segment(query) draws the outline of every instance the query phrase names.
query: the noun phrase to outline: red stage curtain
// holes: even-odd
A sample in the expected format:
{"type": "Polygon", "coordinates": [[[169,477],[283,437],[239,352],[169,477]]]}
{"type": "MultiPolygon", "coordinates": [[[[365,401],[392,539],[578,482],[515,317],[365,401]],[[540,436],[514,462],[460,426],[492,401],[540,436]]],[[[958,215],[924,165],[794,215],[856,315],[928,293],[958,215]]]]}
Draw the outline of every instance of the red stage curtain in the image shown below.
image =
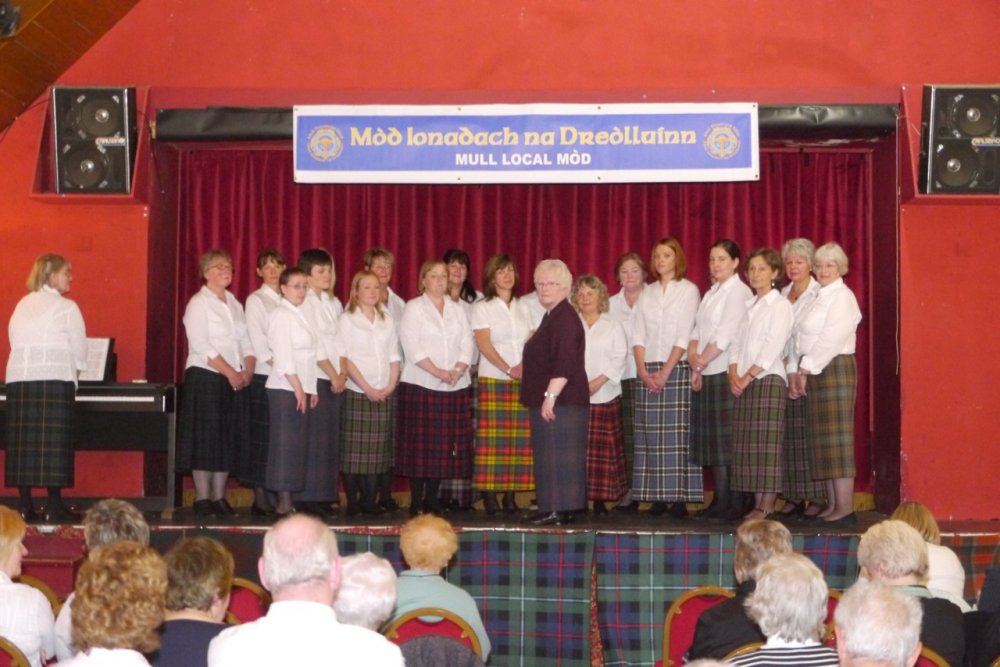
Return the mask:
{"type": "Polygon", "coordinates": [[[686,251],[690,277],[703,291],[708,288],[707,255],[713,241],[732,237],[745,252],[762,245],[779,249],[786,239],[803,235],[819,245],[833,239],[842,245],[851,261],[846,283],[855,291],[865,317],[858,335],[859,386],[856,422],[859,490],[870,490],[871,470],[869,432],[869,325],[873,313],[868,288],[873,172],[869,149],[762,149],[760,181],[731,183],[558,185],[300,185],[293,183],[291,149],[242,146],[179,145],[176,206],[178,213],[177,266],[173,295],[164,294],[165,303],[175,303],[175,382],[181,377],[186,353],[181,319],[187,298],[198,289],[197,258],[206,249],[221,247],[232,253],[236,269],[232,290],[241,300],[259,285],[253,267],[257,253],[266,246],[277,247],[291,264],[306,247],[328,248],[337,263],[337,292],[345,303],[350,281],[367,247],[380,244],[396,254],[394,288],[404,299],[414,296],[420,263],[453,247],[466,250],[472,258],[472,280],[479,287],[481,268],[491,254],[503,251],[515,256],[521,276],[521,292],[531,291],[531,271],[537,261],[551,256],[565,260],[574,274],[594,272],[616,292],[613,269],[617,257],[632,249],[647,257],[654,241],[667,235],[678,238],[686,251]]]}

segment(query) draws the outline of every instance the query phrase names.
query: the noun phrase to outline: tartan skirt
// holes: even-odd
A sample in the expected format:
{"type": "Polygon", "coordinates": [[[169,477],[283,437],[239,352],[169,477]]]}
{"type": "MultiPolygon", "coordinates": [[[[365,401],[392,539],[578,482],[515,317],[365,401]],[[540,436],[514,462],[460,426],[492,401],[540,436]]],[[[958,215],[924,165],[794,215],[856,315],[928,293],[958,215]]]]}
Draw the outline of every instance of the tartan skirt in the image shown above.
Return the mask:
{"type": "Polygon", "coordinates": [[[528,411],[519,400],[520,382],[516,380],[507,381],[488,378],[479,378],[478,384],[479,405],[473,480],[474,488],[487,491],[514,491],[531,490],[535,488],[530,425],[528,411]]]}
{"type": "Polygon", "coordinates": [[[727,372],[703,376],[702,390],[692,393],[691,420],[691,463],[703,466],[723,466],[731,464],[733,447],[732,434],[732,417],[734,398],[730,389],[727,372]]]}
{"type": "Polygon", "coordinates": [[[560,512],[580,510],[586,508],[586,459],[589,412],[587,405],[556,405],[555,410],[556,419],[550,423],[541,417],[541,408],[530,408],[529,413],[532,432],[531,438],[534,455],[535,489],[538,508],[541,512],[560,512]]]}
{"type": "Polygon", "coordinates": [[[346,474],[375,474],[388,472],[391,468],[393,459],[392,450],[394,423],[394,408],[395,396],[390,396],[386,401],[378,403],[369,400],[365,394],[350,390],[344,391],[344,401],[342,409],[340,453],[340,471],[346,474]]]}
{"type": "MultiPolygon", "coordinates": [[[[641,387],[637,396],[635,418],[635,459],[633,475],[633,499],[645,501],[690,502],[703,502],[702,469],[689,462],[689,426],[691,394],[690,381],[690,366],[683,360],[672,371],[663,390],[655,394],[641,387]]],[[[663,366],[662,362],[645,363],[647,372],[655,373],[663,366]]]]}
{"type": "Polygon", "coordinates": [[[295,497],[296,500],[314,502],[318,501],[329,502],[337,499],[339,495],[340,446],[342,409],[345,392],[338,394],[332,393],[330,381],[322,378],[317,381],[318,404],[309,414],[305,477],[303,488],[295,497]]]}
{"type": "Polygon", "coordinates": [[[821,482],[813,479],[808,448],[807,429],[807,403],[805,397],[787,401],[785,416],[785,432],[783,448],[782,496],[790,500],[823,500],[826,496],[825,485],[821,482]]]}
{"type": "Polygon", "coordinates": [[[785,412],[787,401],[787,384],[779,375],[768,375],[751,382],[742,395],[735,399],[733,414],[733,438],[734,444],[731,471],[731,488],[738,491],[753,492],[776,492],[781,490],[782,470],[782,448],[785,430],[785,412]]]}
{"type": "Polygon", "coordinates": [[[179,432],[177,442],[177,472],[195,471],[230,472],[234,469],[236,452],[245,450],[249,434],[249,394],[245,390],[233,391],[224,376],[219,373],[197,367],[190,367],[185,372],[181,403],[179,432]]]}
{"type": "Polygon", "coordinates": [[[267,398],[266,375],[254,374],[249,389],[249,409],[250,417],[249,432],[245,448],[237,452],[235,472],[244,485],[252,487],[264,487],[268,461],[269,425],[269,410],[267,398]]]}
{"type": "Polygon", "coordinates": [[[851,354],[836,356],[822,372],[808,378],[806,398],[808,414],[807,419],[807,435],[810,445],[812,477],[819,480],[843,478],[853,478],[856,474],[854,454],[854,416],[857,387],[857,372],[855,356],[851,354]]]}
{"type": "Polygon", "coordinates": [[[436,391],[414,384],[401,382],[398,391],[395,470],[398,475],[420,478],[446,479],[468,477],[472,474],[473,451],[473,437],[470,387],[454,391],[436,391]]]}
{"type": "Polygon", "coordinates": [[[312,411],[300,412],[296,409],[296,400],[294,392],[281,389],[267,389],[270,431],[268,463],[266,469],[266,488],[276,491],[295,492],[303,489],[306,475],[309,429],[309,423],[312,411]]]}
{"type": "Polygon", "coordinates": [[[7,416],[5,482],[7,486],[68,487],[74,485],[74,452],[73,431],[75,415],[75,385],[72,381],[42,380],[14,382],[7,385],[7,416]]]}
{"type": "Polygon", "coordinates": [[[586,457],[587,498],[591,500],[618,500],[628,489],[623,443],[623,432],[621,414],[621,398],[617,397],[611,401],[601,404],[590,404],[586,457]]]}
{"type": "Polygon", "coordinates": [[[634,421],[636,397],[642,384],[637,378],[630,378],[621,380],[621,395],[623,439],[623,445],[627,474],[630,481],[633,468],[634,458],[634,421]]]}

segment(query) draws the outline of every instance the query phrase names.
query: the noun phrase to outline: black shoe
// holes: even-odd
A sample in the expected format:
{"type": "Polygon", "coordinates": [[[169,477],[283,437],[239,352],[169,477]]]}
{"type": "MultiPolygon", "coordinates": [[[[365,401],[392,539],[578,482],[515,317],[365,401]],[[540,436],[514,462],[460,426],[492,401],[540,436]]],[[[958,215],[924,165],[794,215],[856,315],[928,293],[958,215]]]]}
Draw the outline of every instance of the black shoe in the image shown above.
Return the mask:
{"type": "Polygon", "coordinates": [[[237,512],[232,507],[225,498],[223,498],[212,502],[216,516],[236,516],[237,512]]]}
{"type": "Polygon", "coordinates": [[[251,516],[258,517],[273,517],[277,514],[274,508],[266,508],[260,507],[256,504],[252,504],[250,511],[251,516]]]}
{"type": "Polygon", "coordinates": [[[83,519],[81,514],[70,510],[63,505],[58,505],[46,509],[44,516],[44,521],[52,523],[62,523],[64,522],[73,523],[79,522],[83,519]]]}
{"type": "Polygon", "coordinates": [[[536,510],[531,512],[526,515],[521,519],[521,523],[530,524],[537,520],[550,514],[549,512],[545,512],[536,510]]]}
{"type": "Polygon", "coordinates": [[[23,520],[27,523],[38,521],[43,518],[43,514],[33,507],[20,507],[19,512],[23,520]]]}
{"type": "Polygon", "coordinates": [[[684,518],[688,516],[688,511],[685,502],[675,502],[677,503],[672,503],[668,506],[667,513],[674,518],[684,518]]]}
{"type": "Polygon", "coordinates": [[[668,508],[668,503],[660,501],[655,501],[657,502],[653,502],[648,512],[652,516],[661,516],[667,512],[668,508]]]}
{"type": "Polygon", "coordinates": [[[520,509],[517,504],[515,495],[512,493],[505,493],[502,502],[503,509],[506,514],[516,514],[520,509]]]}
{"type": "Polygon", "coordinates": [[[571,514],[566,512],[551,512],[534,519],[529,522],[532,525],[539,526],[562,525],[574,522],[571,514]]]}
{"type": "Polygon", "coordinates": [[[593,511],[594,515],[608,515],[608,509],[603,501],[593,501],[593,511]]]}
{"type": "Polygon", "coordinates": [[[387,512],[391,512],[398,511],[400,508],[399,504],[391,497],[378,503],[378,506],[387,512]]]}
{"type": "Polygon", "coordinates": [[[630,513],[638,513],[639,505],[638,501],[633,501],[629,503],[624,505],[618,505],[611,510],[615,512],[630,513]]]}
{"type": "Polygon", "coordinates": [[[212,500],[203,499],[194,501],[193,506],[193,511],[196,516],[207,517],[211,517],[216,515],[216,507],[212,500]]]}
{"type": "Polygon", "coordinates": [[[484,492],[483,494],[484,508],[486,513],[491,516],[496,515],[500,510],[500,508],[495,493],[491,492],[484,492]]]}
{"type": "Polygon", "coordinates": [[[853,512],[838,519],[829,521],[825,520],[821,521],[819,525],[831,528],[854,528],[857,524],[857,518],[856,513],[853,512]]]}
{"type": "Polygon", "coordinates": [[[449,510],[445,507],[436,499],[432,501],[425,501],[423,508],[425,512],[433,514],[439,517],[443,517],[449,514],[449,510]]]}

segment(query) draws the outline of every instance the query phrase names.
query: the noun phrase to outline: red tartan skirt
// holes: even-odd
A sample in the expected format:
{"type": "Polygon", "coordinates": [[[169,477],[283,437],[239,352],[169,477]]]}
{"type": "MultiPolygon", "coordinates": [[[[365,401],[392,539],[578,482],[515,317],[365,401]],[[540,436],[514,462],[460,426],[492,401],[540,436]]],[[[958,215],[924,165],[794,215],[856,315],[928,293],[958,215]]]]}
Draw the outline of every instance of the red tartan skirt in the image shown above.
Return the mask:
{"type": "Polygon", "coordinates": [[[473,451],[473,435],[471,397],[471,388],[454,391],[436,391],[405,382],[397,389],[397,418],[395,472],[399,475],[411,477],[445,479],[470,477],[472,473],[473,451]]]}
{"type": "Polygon", "coordinates": [[[607,403],[590,405],[586,459],[587,483],[587,496],[589,500],[617,500],[629,489],[625,461],[621,398],[617,397],[607,403]]]}

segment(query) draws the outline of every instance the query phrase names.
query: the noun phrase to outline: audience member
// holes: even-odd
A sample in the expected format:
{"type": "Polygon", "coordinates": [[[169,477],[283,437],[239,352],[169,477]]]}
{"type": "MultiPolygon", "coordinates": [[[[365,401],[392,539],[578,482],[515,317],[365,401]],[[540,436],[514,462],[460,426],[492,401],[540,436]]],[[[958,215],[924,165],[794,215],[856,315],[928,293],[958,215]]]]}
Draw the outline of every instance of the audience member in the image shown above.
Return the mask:
{"type": "Polygon", "coordinates": [[[971,667],[990,667],[1000,656],[1000,612],[971,611],[963,615],[964,626],[966,639],[966,666],[971,667]]]}
{"type": "Polygon", "coordinates": [[[396,603],[397,593],[396,588],[397,576],[389,561],[370,552],[365,552],[342,557],[341,584],[334,602],[334,610],[339,622],[378,631],[391,616],[396,603]]]}
{"type": "Polygon", "coordinates": [[[834,615],[837,651],[842,667],[911,667],[916,663],[921,649],[920,637],[923,613],[920,605],[914,597],[900,592],[891,587],[865,580],[860,580],[844,594],[839,602],[834,615]]]}
{"type": "Polygon", "coordinates": [[[759,626],[767,638],[765,645],[757,650],[734,658],[729,661],[732,665],[763,667],[776,667],[784,665],[838,666],[838,657],[835,650],[820,643],[824,630],[824,621],[827,613],[828,591],[823,574],[813,562],[803,555],[790,553],[776,556],[761,564],[757,572],[757,586],[746,603],[748,614],[759,626]]]}
{"type": "Polygon", "coordinates": [[[926,543],[917,531],[906,523],[896,520],[887,520],[872,526],[861,536],[857,555],[862,577],[894,587],[898,590],[918,598],[923,610],[923,621],[920,638],[924,645],[936,651],[952,665],[962,665],[965,643],[962,613],[956,605],[944,599],[934,597],[923,583],[926,579],[928,568],[928,559],[926,543]]]}
{"type": "Polygon", "coordinates": [[[964,612],[969,611],[971,606],[964,600],[965,580],[965,571],[957,555],[949,548],[942,545],[940,529],[933,515],[925,505],[914,501],[907,501],[900,504],[889,518],[906,522],[920,533],[927,545],[929,566],[926,586],[935,597],[940,597],[951,601],[964,612]]]}
{"type": "Polygon", "coordinates": [[[711,658],[721,659],[733,650],[751,642],[763,642],[766,638],[754,621],[749,618],[744,604],[755,588],[756,573],[761,564],[773,556],[792,553],[791,535],[787,527],[773,520],[759,519],[749,519],[742,522],[736,532],[734,560],[734,574],[737,584],[735,597],[725,601],[701,614],[696,625],[693,643],[687,654],[688,659],[711,658]]]}
{"type": "MultiPolygon", "coordinates": [[[[148,546],[150,532],[149,527],[142,514],[136,507],[127,501],[111,498],[98,501],[84,515],[83,523],[85,546],[88,552],[92,552],[99,547],[125,540],[148,546]]],[[[77,652],[72,643],[72,605],[76,593],[70,593],[60,610],[55,623],[55,654],[58,660],[67,660],[77,652]]]]}
{"type": "Polygon", "coordinates": [[[162,558],[150,547],[131,541],[121,541],[95,549],[81,568],[77,580],[73,616],[72,639],[74,646],[81,652],[60,664],[75,667],[136,667],[150,665],[142,654],[154,651],[159,645],[158,628],[164,620],[164,606],[167,581],[166,568],[162,558]]]}
{"type": "Polygon", "coordinates": [[[220,542],[204,536],[180,539],[164,556],[167,569],[166,620],[162,628],[160,650],[149,658],[154,667],[206,667],[208,646],[212,639],[226,627],[223,622],[229,603],[234,570],[234,561],[231,552],[220,542]]]}
{"type": "Polygon", "coordinates": [[[5,506],[0,506],[0,635],[7,639],[20,649],[28,659],[32,667],[39,667],[54,654],[54,620],[50,603],[40,591],[28,585],[12,581],[21,574],[21,562],[27,551],[23,543],[26,530],[26,523],[19,513],[5,506]]]}
{"type": "Polygon", "coordinates": [[[455,532],[447,521],[433,515],[422,515],[403,524],[400,535],[402,553],[409,568],[400,574],[397,584],[397,603],[392,618],[397,618],[410,611],[426,607],[435,607],[454,612],[471,626],[479,640],[484,661],[488,658],[492,647],[475,602],[469,593],[445,580],[440,574],[455,554],[458,546],[455,532]]]}
{"type": "Polygon", "coordinates": [[[399,648],[377,633],[338,622],[332,606],[341,581],[341,565],[334,533],[316,518],[301,514],[295,514],[280,520],[265,534],[262,555],[258,562],[260,581],[272,593],[273,601],[266,616],[253,622],[226,629],[210,643],[207,663],[213,667],[247,667],[257,665],[306,665],[335,660],[344,665],[364,664],[368,667],[402,667],[403,661],[399,648]]]}

